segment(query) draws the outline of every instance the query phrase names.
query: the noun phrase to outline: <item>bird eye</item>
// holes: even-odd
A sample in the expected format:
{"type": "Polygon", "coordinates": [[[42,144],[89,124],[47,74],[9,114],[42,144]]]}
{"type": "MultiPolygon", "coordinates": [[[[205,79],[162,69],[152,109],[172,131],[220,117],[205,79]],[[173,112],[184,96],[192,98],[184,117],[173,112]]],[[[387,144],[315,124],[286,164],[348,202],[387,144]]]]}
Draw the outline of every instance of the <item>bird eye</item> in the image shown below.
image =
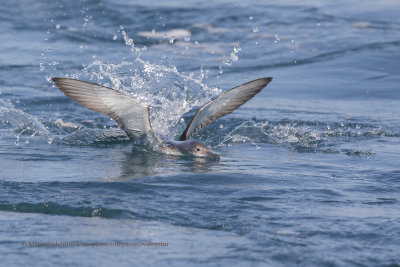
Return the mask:
{"type": "Polygon", "coordinates": [[[200,151],[200,148],[198,147],[195,149],[198,151],[200,151]]]}

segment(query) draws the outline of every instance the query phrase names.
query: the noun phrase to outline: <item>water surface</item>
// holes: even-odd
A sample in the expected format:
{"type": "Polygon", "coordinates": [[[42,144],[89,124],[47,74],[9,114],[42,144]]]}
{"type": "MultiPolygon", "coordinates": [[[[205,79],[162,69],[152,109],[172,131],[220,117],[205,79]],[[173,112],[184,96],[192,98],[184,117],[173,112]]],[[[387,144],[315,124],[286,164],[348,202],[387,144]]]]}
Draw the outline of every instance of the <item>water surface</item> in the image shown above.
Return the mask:
{"type": "Polygon", "coordinates": [[[221,0],[206,3],[195,1],[178,2],[74,1],[6,1],[0,8],[0,167],[0,189],[1,253],[4,264],[67,265],[108,265],[112,264],[189,265],[355,265],[392,266],[400,264],[400,205],[400,171],[399,167],[400,107],[400,5],[395,1],[308,1],[298,2],[284,1],[233,3],[221,0]],[[198,108],[223,91],[248,81],[262,77],[274,77],[268,87],[234,113],[218,120],[195,135],[222,156],[219,162],[174,157],[136,149],[108,117],[86,109],[62,94],[50,81],[53,76],[70,77],[95,82],[118,89],[150,105],[153,126],[156,131],[172,138],[178,138],[198,108]],[[167,247],[116,247],[106,246],[70,247],[30,246],[28,242],[112,242],[127,243],[166,242],[167,247]]]}

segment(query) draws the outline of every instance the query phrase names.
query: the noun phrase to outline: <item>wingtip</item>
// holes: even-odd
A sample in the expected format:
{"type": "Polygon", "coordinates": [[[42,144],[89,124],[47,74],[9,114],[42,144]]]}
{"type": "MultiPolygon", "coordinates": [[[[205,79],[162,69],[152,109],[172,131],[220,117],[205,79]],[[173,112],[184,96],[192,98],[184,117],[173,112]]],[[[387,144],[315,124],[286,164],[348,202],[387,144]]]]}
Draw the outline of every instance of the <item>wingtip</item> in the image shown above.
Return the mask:
{"type": "Polygon", "coordinates": [[[259,79],[262,81],[262,86],[264,87],[268,85],[272,80],[274,78],[270,77],[267,77],[259,79]]]}
{"type": "Polygon", "coordinates": [[[57,77],[53,77],[52,80],[52,81],[56,83],[62,79],[62,78],[57,77]]]}
{"type": "MultiPolygon", "coordinates": [[[[58,83],[56,82],[60,82],[70,80],[76,80],[71,78],[58,77],[54,77],[53,76],[52,81],[58,83]]],[[[75,81],[79,81],[81,80],[77,80],[75,81]]]]}
{"type": "Polygon", "coordinates": [[[260,78],[256,80],[254,80],[246,84],[246,85],[249,84],[257,84],[263,88],[269,84],[272,80],[274,78],[270,77],[263,77],[265,78],[260,78]]]}

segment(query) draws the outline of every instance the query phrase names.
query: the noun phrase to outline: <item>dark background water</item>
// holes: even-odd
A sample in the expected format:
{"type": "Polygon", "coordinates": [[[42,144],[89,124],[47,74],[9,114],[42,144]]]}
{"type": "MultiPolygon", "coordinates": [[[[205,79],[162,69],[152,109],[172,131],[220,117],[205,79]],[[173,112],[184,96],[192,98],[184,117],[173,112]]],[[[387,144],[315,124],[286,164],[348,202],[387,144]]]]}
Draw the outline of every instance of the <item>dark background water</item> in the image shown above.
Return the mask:
{"type": "Polygon", "coordinates": [[[211,3],[196,1],[142,2],[128,1],[35,1],[3,1],[0,8],[0,214],[0,252],[3,264],[72,265],[148,264],[153,265],[354,265],[392,266],[400,264],[400,170],[399,166],[400,108],[400,4],[396,1],[270,1],[234,2],[218,0],[211,3]],[[98,82],[125,92],[150,105],[153,127],[159,132],[172,138],[179,136],[198,107],[225,90],[256,78],[272,76],[274,80],[257,96],[232,114],[217,121],[198,133],[196,138],[204,141],[222,156],[219,162],[174,157],[136,150],[121,130],[107,117],[88,110],[63,95],[49,80],[55,76],[65,76],[98,82]],[[30,247],[28,242],[168,242],[168,247],[30,247]]]}

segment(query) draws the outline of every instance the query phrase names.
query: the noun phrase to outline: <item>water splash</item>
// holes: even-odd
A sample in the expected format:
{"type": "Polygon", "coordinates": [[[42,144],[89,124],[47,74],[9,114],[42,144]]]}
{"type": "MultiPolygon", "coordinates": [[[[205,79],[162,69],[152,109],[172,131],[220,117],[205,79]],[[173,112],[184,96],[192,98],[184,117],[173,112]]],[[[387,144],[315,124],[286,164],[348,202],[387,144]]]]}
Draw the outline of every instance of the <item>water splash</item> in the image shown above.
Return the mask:
{"type": "Polygon", "coordinates": [[[10,125],[13,131],[16,138],[16,142],[17,146],[21,141],[29,144],[31,138],[35,136],[43,136],[47,138],[48,143],[51,143],[53,139],[53,136],[47,128],[36,118],[17,109],[13,106],[11,102],[0,100],[0,125],[10,125]]]}
{"type": "Polygon", "coordinates": [[[219,146],[230,145],[234,143],[250,143],[254,145],[261,143],[271,143],[280,144],[285,143],[294,144],[298,144],[302,143],[304,147],[308,147],[312,144],[306,137],[311,135],[315,141],[320,139],[316,132],[306,132],[305,127],[299,128],[290,123],[289,124],[273,123],[266,121],[256,122],[258,121],[250,120],[249,121],[245,121],[238,125],[228,132],[224,139],[220,142],[219,146]]]}
{"type": "MultiPolygon", "coordinates": [[[[222,91],[215,87],[209,87],[202,82],[207,76],[207,70],[201,66],[198,72],[183,73],[178,70],[176,66],[151,63],[141,58],[142,53],[147,50],[146,46],[138,47],[122,25],[118,30],[118,34],[122,36],[126,46],[130,47],[130,61],[124,60],[119,63],[113,63],[96,60],[79,71],[70,75],[64,75],[77,79],[90,80],[97,83],[117,89],[145,103],[151,107],[151,119],[153,127],[158,133],[172,138],[182,132],[185,126],[181,116],[196,107],[206,103],[222,91]]],[[[121,138],[121,133],[117,130],[105,131],[101,129],[84,129],[83,125],[75,124],[60,118],[54,118],[41,122],[36,118],[15,108],[9,103],[2,101],[0,105],[0,120],[3,125],[10,125],[17,139],[18,144],[22,139],[27,142],[34,136],[44,136],[49,143],[86,144],[104,143],[107,136],[112,142],[126,141],[125,136],[121,138]],[[81,142],[76,140],[82,138],[81,142]]],[[[47,53],[51,48],[47,48],[47,52],[42,54],[43,60],[39,65],[41,71],[48,71],[46,67],[59,65],[57,61],[48,62],[47,53]]],[[[51,82],[51,77],[55,75],[46,73],[46,80],[51,82]]]]}
{"type": "MultiPolygon", "coordinates": [[[[254,118],[253,120],[221,120],[219,124],[211,124],[206,132],[200,131],[198,135],[199,139],[207,138],[211,146],[215,147],[228,146],[238,143],[246,143],[254,145],[256,149],[260,149],[260,144],[286,144],[299,152],[344,153],[349,156],[368,157],[375,155],[373,151],[360,149],[360,142],[374,138],[400,138],[400,133],[378,125],[361,123],[350,120],[339,122],[303,121],[284,120],[278,121],[258,121],[254,118]],[[219,131],[218,135],[213,132],[219,131]]],[[[101,129],[94,124],[88,128],[76,123],[65,121],[59,118],[49,121],[41,121],[37,118],[17,109],[8,101],[0,100],[0,126],[11,129],[16,139],[16,146],[22,142],[29,143],[31,139],[37,136],[45,137],[48,143],[75,145],[108,145],[129,142],[129,139],[123,131],[117,128],[101,129]]],[[[159,109],[159,113],[175,115],[178,121],[180,117],[179,111],[173,110],[173,105],[177,105],[178,96],[169,98],[164,95],[165,99],[170,105],[171,110],[162,109],[165,105],[154,102],[159,109]]],[[[171,129],[169,123],[174,126],[182,122],[161,119],[155,122],[163,122],[169,131],[179,134],[181,130],[171,129]]],[[[143,97],[143,101],[153,101],[157,99],[153,95],[149,98],[139,92],[132,91],[131,94],[143,97]]],[[[126,90],[122,81],[119,89],[126,90]]],[[[146,81],[142,87],[148,86],[146,81]]],[[[197,102],[191,101],[191,105],[197,102]]]]}
{"type": "Polygon", "coordinates": [[[239,58],[238,57],[238,53],[242,50],[239,43],[232,43],[233,49],[231,53],[229,58],[225,59],[223,62],[224,65],[230,66],[235,62],[237,62],[239,58]]]}
{"type": "MultiPolygon", "coordinates": [[[[81,71],[70,76],[75,79],[89,79],[97,83],[119,90],[148,105],[151,107],[151,119],[153,127],[155,131],[167,136],[172,137],[178,134],[185,127],[180,124],[181,116],[195,107],[203,105],[222,91],[215,87],[209,87],[203,83],[207,71],[201,66],[198,76],[193,72],[188,74],[179,72],[175,65],[166,66],[152,63],[142,59],[141,55],[145,48],[137,48],[133,41],[121,27],[121,32],[127,46],[130,46],[134,60],[130,61],[123,61],[117,64],[110,63],[97,60],[87,66],[81,71]]],[[[235,50],[239,52],[240,47],[235,50]]]]}
{"type": "Polygon", "coordinates": [[[360,150],[357,142],[371,138],[376,138],[391,137],[398,138],[399,134],[388,129],[384,130],[381,126],[357,123],[351,121],[330,123],[315,121],[292,121],[286,120],[274,122],[272,121],[261,121],[251,120],[249,121],[240,121],[235,123],[235,125],[227,125],[218,128],[229,128],[224,137],[216,146],[230,146],[236,143],[249,143],[253,145],[258,149],[260,144],[264,143],[275,144],[288,144],[297,151],[302,152],[314,152],[337,153],[343,152],[349,156],[375,155],[373,151],[360,150]],[[355,146],[351,149],[347,148],[340,149],[343,144],[351,144],[355,146]]]}
{"type": "Polygon", "coordinates": [[[130,141],[125,132],[117,128],[109,129],[96,129],[86,128],[79,124],[70,122],[65,122],[61,119],[57,119],[53,121],[39,121],[39,119],[15,108],[11,103],[0,99],[0,127],[3,126],[12,130],[16,139],[15,144],[19,145],[22,143],[30,144],[31,139],[35,137],[44,137],[48,144],[52,144],[85,145],[113,144],[127,142],[130,141]]]}

